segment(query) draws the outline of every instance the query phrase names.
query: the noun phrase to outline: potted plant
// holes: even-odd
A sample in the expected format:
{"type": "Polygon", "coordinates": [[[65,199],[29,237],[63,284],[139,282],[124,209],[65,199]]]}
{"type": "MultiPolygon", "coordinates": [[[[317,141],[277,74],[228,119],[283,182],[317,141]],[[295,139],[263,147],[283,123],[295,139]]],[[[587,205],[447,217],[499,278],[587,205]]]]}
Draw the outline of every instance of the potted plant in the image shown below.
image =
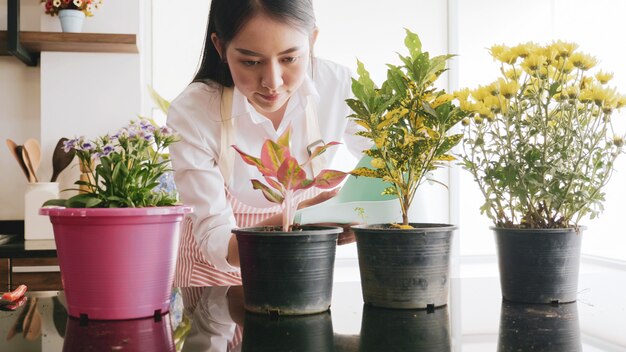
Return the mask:
{"type": "Polygon", "coordinates": [[[362,63],[358,62],[358,80],[354,78],[352,88],[355,98],[346,101],[354,113],[349,116],[365,129],[358,134],[373,140],[374,146],[366,154],[372,158],[371,167],[363,167],[352,170],[353,175],[379,178],[391,184],[383,193],[397,196],[401,206],[403,223],[399,224],[378,224],[353,226],[356,236],[362,286],[365,303],[380,307],[403,308],[425,308],[446,305],[448,300],[450,244],[455,226],[444,224],[418,224],[409,222],[409,208],[419,186],[429,179],[428,173],[455,159],[449,152],[463,137],[459,134],[449,134],[450,130],[467,115],[451,103],[452,96],[434,87],[434,82],[446,69],[446,63],[453,55],[430,57],[429,52],[423,52],[418,35],[407,30],[405,44],[409,51],[407,56],[399,54],[402,65],[388,65],[387,78],[379,88],[373,83],[362,63]]]}
{"type": "Polygon", "coordinates": [[[67,199],[57,199],[46,202],[39,214],[49,215],[52,223],[64,290],[67,298],[69,316],[109,320],[138,318],[158,315],[168,311],[179,237],[179,223],[190,208],[178,205],[175,192],[160,188],[159,180],[170,168],[167,154],[162,151],[178,139],[167,127],[159,127],[149,120],[143,119],[131,123],[114,135],[101,137],[92,142],[82,137],[66,141],[65,151],[74,150],[82,165],[89,165],[88,176],[74,183],[82,187],[82,192],[67,199]]]}
{"type": "Polygon", "coordinates": [[[102,5],[102,0],[40,0],[40,3],[43,3],[45,13],[54,16],[58,15],[63,32],[82,32],[82,25],[85,17],[93,17],[93,9],[97,9],[102,5]]]}
{"type": "Polygon", "coordinates": [[[593,74],[591,70],[597,62],[594,57],[577,51],[577,44],[558,41],[542,46],[532,43],[521,44],[513,47],[497,45],[490,48],[491,55],[499,62],[501,76],[494,82],[472,90],[464,89],[456,93],[462,109],[474,116],[463,121],[465,131],[463,165],[473,176],[485,198],[480,210],[493,221],[499,261],[502,295],[506,300],[533,303],[568,302],[576,300],[582,226],[578,222],[586,217],[595,218],[602,209],[603,189],[610,179],[616,158],[622,151],[624,136],[614,131],[611,121],[615,111],[626,104],[626,98],[607,84],[613,75],[601,71],[593,74]]]}
{"type": "Polygon", "coordinates": [[[282,226],[242,228],[232,230],[237,237],[246,310],[258,313],[285,315],[300,315],[322,312],[329,309],[331,300],[335,251],[338,234],[342,232],[343,228],[293,224],[297,207],[296,198],[298,194],[312,187],[324,189],[334,188],[348,175],[344,172],[326,169],[309,179],[305,170],[312,160],[337,143],[331,142],[315,148],[308,159],[302,165],[290,154],[290,127],[276,141],[268,140],[263,144],[260,157],[254,157],[233,146],[246,163],[258,168],[267,183],[255,179],[251,180],[253,188],[261,190],[268,201],[282,205],[282,226]]]}

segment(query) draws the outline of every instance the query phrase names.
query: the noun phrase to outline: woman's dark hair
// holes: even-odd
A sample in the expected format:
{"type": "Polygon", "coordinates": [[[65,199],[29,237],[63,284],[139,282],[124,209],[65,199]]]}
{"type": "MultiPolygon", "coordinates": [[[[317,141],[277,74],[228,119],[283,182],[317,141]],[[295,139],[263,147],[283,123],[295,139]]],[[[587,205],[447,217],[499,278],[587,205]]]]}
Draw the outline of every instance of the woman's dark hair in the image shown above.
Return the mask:
{"type": "Polygon", "coordinates": [[[211,39],[211,34],[215,33],[223,45],[222,52],[224,52],[227,46],[249,19],[258,14],[263,14],[275,20],[289,24],[308,33],[312,33],[315,27],[315,21],[312,0],[212,0],[209,15],[207,29],[201,61],[193,82],[203,81],[209,79],[227,87],[233,87],[233,80],[227,62],[220,57],[211,39]]]}

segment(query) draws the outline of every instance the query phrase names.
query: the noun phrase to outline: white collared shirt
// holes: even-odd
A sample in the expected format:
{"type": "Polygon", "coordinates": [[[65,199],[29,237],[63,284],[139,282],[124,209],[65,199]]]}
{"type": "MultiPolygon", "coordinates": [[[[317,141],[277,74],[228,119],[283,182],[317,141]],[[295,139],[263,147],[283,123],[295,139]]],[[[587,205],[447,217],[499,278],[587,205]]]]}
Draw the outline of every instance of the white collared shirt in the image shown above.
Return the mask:
{"type": "MultiPolygon", "coordinates": [[[[168,112],[167,125],[180,135],[181,140],[169,147],[175,175],[175,182],[183,204],[194,206],[193,221],[194,236],[206,259],[218,269],[224,271],[237,271],[226,260],[231,230],[237,227],[231,206],[225,194],[224,181],[217,164],[217,160],[220,154],[221,122],[220,110],[221,90],[218,85],[197,82],[189,85],[172,103],[168,112]]],[[[352,97],[350,71],[346,68],[325,60],[316,59],[313,66],[314,70],[312,77],[307,76],[302,85],[290,98],[285,114],[277,130],[269,119],[259,113],[235,87],[233,95],[232,117],[234,121],[234,145],[250,155],[259,156],[262,145],[266,139],[276,140],[291,124],[291,152],[302,163],[308,158],[305,113],[306,98],[310,96],[318,103],[316,107],[321,136],[324,142],[339,141],[356,157],[360,158],[362,151],[369,148],[370,143],[367,139],[354,135],[360,128],[346,116],[352,114],[344,99],[352,97]]],[[[235,159],[229,191],[238,201],[257,208],[272,207],[276,205],[266,200],[260,191],[253,190],[250,179],[264,179],[257,169],[244,163],[237,154],[235,159]]],[[[329,164],[338,147],[331,147],[326,153],[329,164]]],[[[343,171],[349,171],[353,165],[346,165],[343,171]]]]}

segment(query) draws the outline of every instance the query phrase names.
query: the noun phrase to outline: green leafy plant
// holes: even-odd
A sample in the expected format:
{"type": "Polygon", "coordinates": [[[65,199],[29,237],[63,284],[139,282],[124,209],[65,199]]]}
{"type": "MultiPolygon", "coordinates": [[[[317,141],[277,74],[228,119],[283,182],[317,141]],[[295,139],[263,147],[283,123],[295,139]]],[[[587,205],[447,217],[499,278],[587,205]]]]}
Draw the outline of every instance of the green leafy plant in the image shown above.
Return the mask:
{"type": "Polygon", "coordinates": [[[43,206],[54,205],[77,208],[90,208],[94,207],[105,208],[130,207],[167,206],[177,204],[176,190],[168,190],[160,187],[160,180],[170,169],[169,155],[163,153],[167,147],[179,139],[167,126],[159,127],[152,120],[142,119],[137,121],[133,121],[113,135],[105,135],[93,141],[81,137],[66,141],[64,147],[66,152],[74,150],[81,164],[85,166],[88,178],[74,182],[77,185],[82,186],[81,193],[67,199],[48,200],[43,206]]]}
{"type": "Polygon", "coordinates": [[[311,162],[315,158],[321,154],[328,148],[339,143],[331,142],[315,148],[309,157],[302,165],[290,153],[290,140],[291,128],[287,128],[277,141],[266,140],[262,147],[260,158],[254,157],[242,151],[234,145],[232,146],[247,164],[255,166],[264,177],[267,185],[256,179],[251,180],[253,188],[262,191],[265,198],[271,202],[281,204],[282,210],[282,230],[286,232],[291,230],[294,222],[295,214],[298,205],[295,201],[297,195],[310,187],[317,187],[323,189],[333,188],[340,184],[348,174],[340,171],[326,169],[322,170],[311,179],[307,178],[305,169],[311,162]]]}
{"type": "Polygon", "coordinates": [[[428,173],[455,159],[449,152],[462,138],[461,134],[448,134],[451,129],[467,115],[452,103],[453,96],[440,89],[434,88],[434,83],[446,69],[446,63],[453,55],[438,56],[431,58],[428,52],[424,52],[418,35],[406,29],[405,45],[409,51],[409,56],[399,55],[402,65],[388,64],[387,78],[378,89],[362,63],[358,61],[358,79],[353,79],[352,88],[355,98],[346,101],[354,113],[349,116],[366,130],[357,133],[374,141],[374,148],[363,152],[372,157],[372,168],[362,167],[352,171],[353,175],[379,178],[392,184],[383,193],[397,196],[401,205],[403,223],[397,226],[401,228],[411,228],[408,221],[408,212],[418,187],[427,180],[428,173]]]}
{"type": "Polygon", "coordinates": [[[624,137],[614,131],[611,121],[616,110],[626,105],[626,98],[607,85],[613,74],[601,72],[590,73],[597,61],[594,57],[577,51],[577,44],[559,41],[542,46],[532,43],[521,44],[514,47],[499,45],[491,47],[490,54],[499,62],[501,76],[494,82],[472,90],[464,89],[456,93],[462,108],[474,117],[463,121],[465,131],[463,166],[472,173],[485,198],[485,202],[480,209],[499,227],[540,228],[558,228],[575,227],[583,216],[596,217],[601,210],[605,195],[602,189],[610,179],[616,158],[622,151],[624,137]]]}

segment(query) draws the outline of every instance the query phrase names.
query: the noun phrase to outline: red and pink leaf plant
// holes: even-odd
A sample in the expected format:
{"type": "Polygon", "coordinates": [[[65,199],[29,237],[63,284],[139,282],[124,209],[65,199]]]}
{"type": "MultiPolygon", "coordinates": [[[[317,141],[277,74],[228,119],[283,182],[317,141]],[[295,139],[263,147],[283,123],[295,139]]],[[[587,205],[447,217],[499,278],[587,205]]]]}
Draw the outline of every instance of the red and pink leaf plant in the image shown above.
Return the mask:
{"type": "Polygon", "coordinates": [[[282,230],[286,232],[291,230],[298,205],[296,201],[297,195],[307,189],[314,187],[322,189],[332,189],[341,183],[349,173],[327,169],[322,170],[310,180],[305,170],[312,160],[322,154],[327,148],[339,144],[338,142],[331,142],[315,148],[311,153],[309,157],[303,164],[299,164],[298,160],[290,154],[290,140],[291,128],[287,128],[285,132],[275,141],[268,139],[262,145],[260,158],[254,157],[242,151],[234,145],[232,146],[247,164],[255,166],[263,175],[267,185],[256,179],[251,180],[254,189],[261,190],[266,199],[271,202],[281,204],[282,212],[282,230]]]}

